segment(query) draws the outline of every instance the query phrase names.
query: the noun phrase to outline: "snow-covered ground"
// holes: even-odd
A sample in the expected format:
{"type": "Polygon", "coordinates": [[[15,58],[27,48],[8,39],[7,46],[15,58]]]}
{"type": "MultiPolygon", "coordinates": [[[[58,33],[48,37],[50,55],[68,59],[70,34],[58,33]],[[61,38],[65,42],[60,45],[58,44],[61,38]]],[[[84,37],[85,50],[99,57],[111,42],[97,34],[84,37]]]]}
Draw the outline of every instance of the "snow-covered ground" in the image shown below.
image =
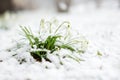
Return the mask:
{"type": "MultiPolygon", "coordinates": [[[[89,6],[80,5],[79,7],[78,4],[76,8],[76,6],[71,9],[70,13],[64,13],[60,14],[50,10],[44,11],[43,10],[30,12],[20,12],[11,17],[8,15],[7,17],[9,22],[5,23],[10,25],[10,29],[8,30],[0,30],[0,76],[0,80],[120,80],[120,42],[119,44],[120,38],[120,21],[119,23],[120,17],[120,10],[114,7],[110,8],[105,7],[105,8],[96,9],[94,6],[87,5],[89,6]],[[15,44],[15,42],[19,42],[20,37],[19,35],[20,31],[19,25],[31,26],[33,29],[39,26],[40,20],[43,18],[49,20],[52,18],[56,18],[60,21],[64,21],[65,20],[70,21],[73,29],[81,33],[89,42],[88,48],[86,52],[85,53],[81,55],[81,59],[85,60],[79,63],[72,61],[66,62],[63,66],[59,65],[59,68],[55,68],[57,67],[51,63],[45,62],[42,63],[36,62],[33,63],[31,62],[24,63],[20,65],[18,61],[13,57],[12,58],[12,54],[4,50],[9,48],[15,44]],[[45,68],[46,64],[50,68],[48,69],[45,68]],[[101,53],[102,56],[98,55],[98,52],[101,53]]],[[[26,53],[20,52],[22,53],[26,55],[28,54],[26,53]]]]}

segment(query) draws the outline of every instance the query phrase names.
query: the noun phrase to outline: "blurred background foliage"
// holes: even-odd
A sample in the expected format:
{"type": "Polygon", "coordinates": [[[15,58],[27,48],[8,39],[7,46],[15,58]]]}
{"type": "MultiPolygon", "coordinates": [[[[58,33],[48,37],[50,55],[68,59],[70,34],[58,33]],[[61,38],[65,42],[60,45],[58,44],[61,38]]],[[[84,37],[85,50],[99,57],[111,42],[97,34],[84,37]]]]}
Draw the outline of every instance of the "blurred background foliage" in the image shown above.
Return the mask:
{"type": "Polygon", "coordinates": [[[71,6],[76,5],[81,5],[81,3],[83,3],[87,5],[89,3],[93,2],[96,7],[99,8],[103,5],[101,4],[104,4],[105,1],[108,1],[114,4],[114,2],[116,2],[119,9],[120,5],[120,0],[0,0],[0,13],[4,13],[6,11],[12,11],[25,10],[29,10],[42,9],[40,10],[44,9],[48,9],[53,10],[53,9],[59,12],[68,12],[71,6]]]}

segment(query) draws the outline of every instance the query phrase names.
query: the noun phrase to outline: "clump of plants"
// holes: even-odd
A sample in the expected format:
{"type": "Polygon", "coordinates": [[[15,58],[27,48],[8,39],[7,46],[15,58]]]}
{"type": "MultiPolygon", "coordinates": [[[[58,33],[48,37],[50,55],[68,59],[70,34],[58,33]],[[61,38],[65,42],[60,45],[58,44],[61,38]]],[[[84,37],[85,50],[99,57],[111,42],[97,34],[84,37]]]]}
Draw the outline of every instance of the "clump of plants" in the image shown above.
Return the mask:
{"type": "Polygon", "coordinates": [[[12,18],[12,15],[8,12],[5,13],[1,15],[0,16],[0,29],[4,30],[8,30],[10,25],[10,22],[12,18]]]}
{"type": "MultiPolygon", "coordinates": [[[[88,41],[84,38],[80,36],[78,35],[80,34],[75,35],[71,33],[72,31],[71,32],[70,22],[66,21],[63,22],[59,24],[57,20],[49,21],[45,21],[43,18],[40,22],[40,25],[39,30],[38,30],[33,33],[33,30],[32,32],[31,28],[26,27],[22,26],[20,26],[21,29],[24,33],[24,35],[29,44],[30,48],[30,51],[29,51],[32,57],[37,61],[42,62],[43,58],[45,61],[52,62],[48,57],[49,54],[54,54],[54,52],[60,51],[62,49],[68,50],[69,51],[73,53],[73,54],[77,54],[84,53],[87,47],[88,41]]],[[[81,60],[76,58],[70,55],[67,55],[63,57],[63,58],[67,57],[75,60],[78,62],[81,60]]],[[[57,57],[59,55],[58,53],[57,57]]]]}

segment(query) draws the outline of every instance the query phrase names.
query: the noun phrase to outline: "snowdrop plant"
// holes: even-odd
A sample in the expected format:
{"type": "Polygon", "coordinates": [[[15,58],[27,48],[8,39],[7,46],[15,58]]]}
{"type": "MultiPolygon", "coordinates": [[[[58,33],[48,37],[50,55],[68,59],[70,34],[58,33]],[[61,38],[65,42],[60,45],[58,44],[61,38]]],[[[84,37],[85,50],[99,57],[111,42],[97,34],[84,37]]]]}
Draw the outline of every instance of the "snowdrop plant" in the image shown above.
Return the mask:
{"type": "MultiPolygon", "coordinates": [[[[65,49],[70,51],[74,53],[74,52],[77,53],[83,53],[87,47],[88,42],[86,41],[88,40],[82,39],[80,38],[82,37],[76,37],[71,34],[70,22],[66,21],[65,21],[60,24],[57,23],[57,20],[51,21],[45,21],[43,18],[40,22],[40,26],[38,31],[36,35],[34,34],[33,33],[31,29],[26,27],[21,26],[22,31],[23,31],[25,36],[28,41],[31,48],[30,51],[31,56],[36,60],[42,62],[43,58],[46,61],[52,62],[48,57],[49,54],[55,54],[53,53],[61,50],[61,49],[65,49]]],[[[79,61],[79,59],[75,59],[77,58],[70,56],[72,55],[67,55],[63,57],[68,57],[77,61],[78,63],[79,61]]]]}

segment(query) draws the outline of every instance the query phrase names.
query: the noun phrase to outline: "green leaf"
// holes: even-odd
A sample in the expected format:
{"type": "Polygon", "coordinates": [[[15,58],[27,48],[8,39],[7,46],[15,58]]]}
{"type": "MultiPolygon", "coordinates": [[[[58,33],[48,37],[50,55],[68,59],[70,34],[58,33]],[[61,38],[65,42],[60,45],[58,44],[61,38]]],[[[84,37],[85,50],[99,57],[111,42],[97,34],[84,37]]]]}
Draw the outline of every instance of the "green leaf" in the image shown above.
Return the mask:
{"type": "Polygon", "coordinates": [[[61,46],[60,47],[60,48],[67,49],[73,52],[74,50],[75,52],[75,49],[68,45],[63,45],[61,46]]]}

